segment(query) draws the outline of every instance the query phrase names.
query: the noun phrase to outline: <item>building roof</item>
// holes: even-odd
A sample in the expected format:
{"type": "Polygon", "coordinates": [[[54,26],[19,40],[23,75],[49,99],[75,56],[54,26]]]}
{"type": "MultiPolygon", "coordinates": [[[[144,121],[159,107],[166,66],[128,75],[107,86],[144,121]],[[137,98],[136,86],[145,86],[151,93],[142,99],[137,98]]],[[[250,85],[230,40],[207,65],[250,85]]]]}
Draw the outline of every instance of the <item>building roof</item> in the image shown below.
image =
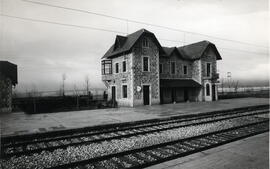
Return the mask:
{"type": "Polygon", "coordinates": [[[161,47],[160,43],[158,41],[153,33],[145,29],[141,29],[127,36],[123,36],[117,35],[114,43],[101,59],[116,57],[123,54],[129,53],[134,45],[139,40],[141,36],[146,35],[152,37],[154,41],[154,43],[156,43],[159,48],[161,56],[169,57],[175,52],[183,59],[189,60],[193,60],[200,59],[207,50],[207,49],[212,48],[216,54],[216,58],[217,60],[221,60],[222,59],[215,45],[212,43],[208,41],[202,41],[184,46],[180,47],[161,47]]]}
{"type": "Polygon", "coordinates": [[[14,64],[7,61],[0,61],[0,73],[6,77],[7,78],[11,79],[12,83],[12,85],[16,85],[18,83],[17,76],[17,65],[14,64]]]}
{"type": "Polygon", "coordinates": [[[120,55],[122,54],[129,53],[134,45],[139,40],[142,35],[147,35],[153,38],[154,42],[156,43],[159,48],[161,53],[164,53],[162,48],[160,44],[153,33],[145,29],[141,29],[139,30],[126,36],[121,36],[117,35],[116,38],[115,42],[105,54],[102,58],[102,59],[115,57],[120,55]]]}
{"type": "Polygon", "coordinates": [[[214,51],[216,55],[216,59],[219,60],[221,60],[222,59],[216,47],[213,43],[203,40],[205,41],[202,41],[195,43],[180,47],[177,48],[182,57],[189,60],[193,60],[200,59],[203,55],[207,49],[212,48],[214,51]]]}
{"type": "Polygon", "coordinates": [[[170,56],[173,52],[173,51],[178,48],[174,47],[162,47],[165,53],[165,56],[170,56]]]}
{"type": "Polygon", "coordinates": [[[201,85],[199,83],[192,79],[160,79],[160,87],[201,87],[201,85]]]}

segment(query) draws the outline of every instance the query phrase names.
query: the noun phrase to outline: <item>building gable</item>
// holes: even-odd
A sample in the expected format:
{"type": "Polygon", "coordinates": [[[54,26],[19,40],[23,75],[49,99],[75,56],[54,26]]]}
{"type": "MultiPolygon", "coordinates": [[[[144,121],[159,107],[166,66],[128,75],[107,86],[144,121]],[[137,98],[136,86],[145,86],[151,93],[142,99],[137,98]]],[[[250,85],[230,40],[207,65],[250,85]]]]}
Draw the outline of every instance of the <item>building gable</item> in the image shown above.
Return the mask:
{"type": "Polygon", "coordinates": [[[117,57],[117,56],[125,54],[130,53],[135,44],[142,38],[140,37],[146,36],[150,37],[157,46],[159,49],[160,53],[164,53],[164,52],[159,42],[153,33],[145,29],[141,29],[141,30],[135,32],[126,36],[126,37],[117,35],[115,42],[105,54],[102,58],[103,59],[117,57]],[[121,47],[118,47],[119,46],[121,47]]]}

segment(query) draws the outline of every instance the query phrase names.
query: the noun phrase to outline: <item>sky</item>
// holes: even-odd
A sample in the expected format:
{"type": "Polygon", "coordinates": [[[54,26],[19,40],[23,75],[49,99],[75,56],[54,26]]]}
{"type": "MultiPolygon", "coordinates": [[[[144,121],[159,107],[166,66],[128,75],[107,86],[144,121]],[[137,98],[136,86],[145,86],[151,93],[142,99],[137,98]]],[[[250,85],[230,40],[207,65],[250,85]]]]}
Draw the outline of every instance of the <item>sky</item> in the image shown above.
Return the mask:
{"type": "Polygon", "coordinates": [[[123,21],[81,12],[68,10],[32,3],[27,0],[0,0],[1,9],[0,24],[0,60],[5,60],[18,64],[18,84],[15,89],[21,92],[29,91],[34,88],[39,91],[48,91],[59,90],[62,82],[62,74],[66,75],[65,85],[67,89],[74,89],[74,85],[81,90],[85,87],[85,77],[89,76],[91,88],[106,88],[101,80],[101,70],[100,59],[114,42],[116,34],[125,35],[144,28],[154,33],[162,46],[180,46],[185,45],[203,40],[207,40],[215,44],[223,59],[218,62],[218,69],[221,78],[226,80],[227,72],[231,72],[232,79],[237,80],[243,85],[253,82],[266,84],[269,79],[269,46],[268,42],[269,6],[267,0],[160,0],[89,0],[31,0],[38,2],[92,12],[169,27],[190,32],[194,32],[211,36],[205,36],[177,31],[141,24],[123,21]],[[8,17],[6,15],[75,25],[84,26],[84,28],[31,21],[8,17]],[[89,29],[91,27],[116,31],[111,32],[89,29]],[[227,41],[210,37],[213,36],[224,39],[229,39],[233,41],[227,41]],[[239,43],[234,41],[240,41],[246,43],[239,43]]]}

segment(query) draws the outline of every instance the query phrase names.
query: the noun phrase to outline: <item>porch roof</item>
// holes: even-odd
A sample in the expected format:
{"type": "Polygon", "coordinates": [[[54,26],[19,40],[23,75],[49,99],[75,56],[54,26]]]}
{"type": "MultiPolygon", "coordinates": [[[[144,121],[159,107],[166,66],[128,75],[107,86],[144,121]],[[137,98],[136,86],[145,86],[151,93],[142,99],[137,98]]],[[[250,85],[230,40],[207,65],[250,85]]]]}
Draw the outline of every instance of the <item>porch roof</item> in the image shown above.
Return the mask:
{"type": "Polygon", "coordinates": [[[201,87],[201,84],[200,84],[194,80],[192,79],[160,79],[160,87],[201,87]]]}

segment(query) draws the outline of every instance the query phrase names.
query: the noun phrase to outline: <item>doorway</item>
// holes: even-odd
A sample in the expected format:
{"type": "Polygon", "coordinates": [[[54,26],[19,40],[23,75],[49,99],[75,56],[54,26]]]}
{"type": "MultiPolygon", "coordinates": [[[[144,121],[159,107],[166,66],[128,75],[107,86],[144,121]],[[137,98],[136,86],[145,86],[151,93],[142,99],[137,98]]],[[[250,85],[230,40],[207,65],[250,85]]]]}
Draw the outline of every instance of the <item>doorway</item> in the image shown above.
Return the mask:
{"type": "Polygon", "coordinates": [[[112,94],[112,99],[113,105],[115,103],[116,99],[116,90],[115,86],[112,86],[111,90],[112,94]]]}
{"type": "Polygon", "coordinates": [[[212,88],[212,101],[215,101],[216,99],[215,85],[213,83],[212,88]]]}
{"type": "Polygon", "coordinates": [[[187,102],[189,100],[188,95],[188,89],[184,89],[184,101],[187,102]]]}
{"type": "Polygon", "coordinates": [[[144,85],[143,88],[143,99],[144,105],[149,105],[150,101],[150,96],[149,98],[150,92],[149,86],[150,87],[149,85],[144,85]]]}

